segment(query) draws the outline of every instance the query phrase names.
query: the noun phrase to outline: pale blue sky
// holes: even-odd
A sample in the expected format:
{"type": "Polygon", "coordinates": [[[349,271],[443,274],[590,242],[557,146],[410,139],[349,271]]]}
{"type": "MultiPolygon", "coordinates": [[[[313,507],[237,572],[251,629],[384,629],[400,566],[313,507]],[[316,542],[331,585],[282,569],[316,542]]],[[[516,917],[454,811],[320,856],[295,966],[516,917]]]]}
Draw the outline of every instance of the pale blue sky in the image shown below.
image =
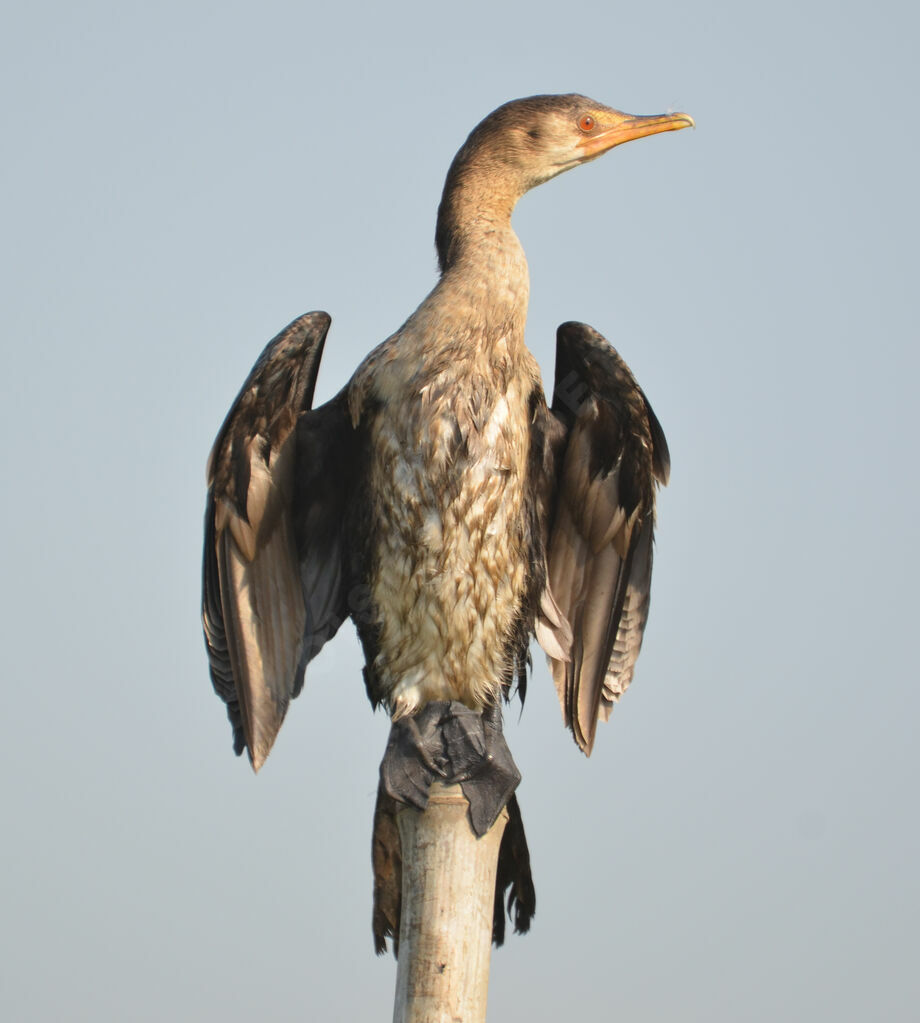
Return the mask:
{"type": "Polygon", "coordinates": [[[895,3],[499,3],[361,5],[192,3],[36,3],[8,8],[0,38],[3,477],[4,742],[0,745],[4,833],[0,849],[0,1017],[12,1021],[389,1020],[396,966],[372,955],[369,845],[376,772],[388,724],[364,699],[358,646],[349,628],[320,655],[260,777],[233,757],[223,708],[210,689],[197,609],[205,458],[224,413],[264,342],[298,313],[324,307],[334,318],[317,397],[331,397],[366,353],[408,315],[435,281],[434,217],[446,167],[471,127],[501,101],[538,92],[578,91],[630,112],[690,111],[698,129],[633,143],[526,196],[514,217],[532,269],[528,339],[550,380],[556,324],[582,318],[610,337],[640,378],[670,439],[674,473],[662,499],[651,620],[635,682],[585,762],[566,733],[540,656],[524,714],[507,715],[539,897],[533,932],[493,954],[490,1019],[547,1022],[570,1018],[648,1023],[913,1020],[918,1000],[917,664],[917,249],[917,8],[895,3]]]}

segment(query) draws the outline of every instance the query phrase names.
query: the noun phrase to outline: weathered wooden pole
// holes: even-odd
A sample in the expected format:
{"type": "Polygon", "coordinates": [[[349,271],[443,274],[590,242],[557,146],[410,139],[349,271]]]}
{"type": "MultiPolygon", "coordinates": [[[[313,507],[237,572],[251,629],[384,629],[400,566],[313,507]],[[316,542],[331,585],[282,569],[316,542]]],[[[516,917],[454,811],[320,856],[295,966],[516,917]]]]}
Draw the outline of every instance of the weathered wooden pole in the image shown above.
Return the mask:
{"type": "Polygon", "coordinates": [[[486,1013],[498,851],[508,815],[504,808],[492,828],[478,839],[469,823],[468,802],[459,785],[432,784],[427,808],[424,812],[402,804],[397,814],[402,851],[402,900],[394,1023],[485,1023],[486,1013]]]}

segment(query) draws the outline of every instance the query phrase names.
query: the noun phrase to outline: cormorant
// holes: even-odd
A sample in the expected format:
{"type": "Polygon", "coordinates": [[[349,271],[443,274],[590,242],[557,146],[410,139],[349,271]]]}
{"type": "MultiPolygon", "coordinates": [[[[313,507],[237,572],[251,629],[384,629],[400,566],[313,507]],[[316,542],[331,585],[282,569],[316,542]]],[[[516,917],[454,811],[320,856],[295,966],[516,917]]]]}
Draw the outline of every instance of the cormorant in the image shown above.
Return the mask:
{"type": "MultiPolygon", "coordinates": [[[[368,356],[339,395],[315,410],[310,406],[330,317],[321,311],[303,315],[267,344],[217,435],[209,462],[204,556],[203,622],[214,688],[227,704],[237,754],[245,748],[258,771],[272,747],[290,701],[302,688],[305,666],[350,616],[364,645],[366,692],[397,721],[416,722],[433,705],[471,708],[492,726],[500,719],[499,700],[516,682],[523,698],[530,637],[535,634],[548,657],[566,722],[581,750],[590,755],[596,728],[631,681],[648,612],[656,483],[667,483],[670,458],[662,429],[626,364],[599,333],[580,323],[565,323],[558,329],[554,395],[547,406],[537,363],[523,342],[529,287],[525,256],[511,225],[512,209],[526,191],[629,140],[693,125],[688,114],[631,117],[580,95],[526,97],[499,107],[474,129],[449,168],[436,222],[439,282],[404,324],[368,356]]],[[[495,939],[503,936],[502,887],[511,885],[519,929],[526,930],[534,903],[517,803],[511,795],[497,894],[495,939]]],[[[387,896],[380,878],[377,841],[388,842],[384,794],[375,835],[375,867],[378,876],[375,939],[398,932],[398,875],[387,896]]]]}

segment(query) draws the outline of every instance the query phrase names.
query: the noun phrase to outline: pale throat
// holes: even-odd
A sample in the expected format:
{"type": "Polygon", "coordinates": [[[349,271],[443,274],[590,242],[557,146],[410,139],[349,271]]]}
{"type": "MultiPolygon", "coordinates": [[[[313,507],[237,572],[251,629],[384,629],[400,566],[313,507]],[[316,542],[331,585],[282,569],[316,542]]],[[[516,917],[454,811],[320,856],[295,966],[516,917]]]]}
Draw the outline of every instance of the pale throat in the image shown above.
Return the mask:
{"type": "Polygon", "coordinates": [[[455,257],[444,273],[434,292],[468,323],[478,323],[484,338],[493,333],[506,334],[510,332],[522,340],[529,299],[529,271],[524,251],[512,227],[508,213],[494,217],[487,212],[465,222],[465,229],[456,249],[455,257]]]}

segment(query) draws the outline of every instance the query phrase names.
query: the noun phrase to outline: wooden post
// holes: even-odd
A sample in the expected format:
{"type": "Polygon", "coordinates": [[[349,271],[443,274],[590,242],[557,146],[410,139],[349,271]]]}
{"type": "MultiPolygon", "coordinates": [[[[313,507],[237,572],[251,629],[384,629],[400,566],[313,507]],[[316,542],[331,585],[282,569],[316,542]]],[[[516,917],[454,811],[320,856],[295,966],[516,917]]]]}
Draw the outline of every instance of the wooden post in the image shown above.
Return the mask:
{"type": "Polygon", "coordinates": [[[404,805],[397,814],[402,850],[402,903],[394,1023],[484,1023],[486,1015],[496,872],[499,848],[508,815],[504,808],[490,831],[477,840],[468,820],[468,802],[459,785],[445,786],[436,782],[431,789],[425,813],[404,805]]]}

